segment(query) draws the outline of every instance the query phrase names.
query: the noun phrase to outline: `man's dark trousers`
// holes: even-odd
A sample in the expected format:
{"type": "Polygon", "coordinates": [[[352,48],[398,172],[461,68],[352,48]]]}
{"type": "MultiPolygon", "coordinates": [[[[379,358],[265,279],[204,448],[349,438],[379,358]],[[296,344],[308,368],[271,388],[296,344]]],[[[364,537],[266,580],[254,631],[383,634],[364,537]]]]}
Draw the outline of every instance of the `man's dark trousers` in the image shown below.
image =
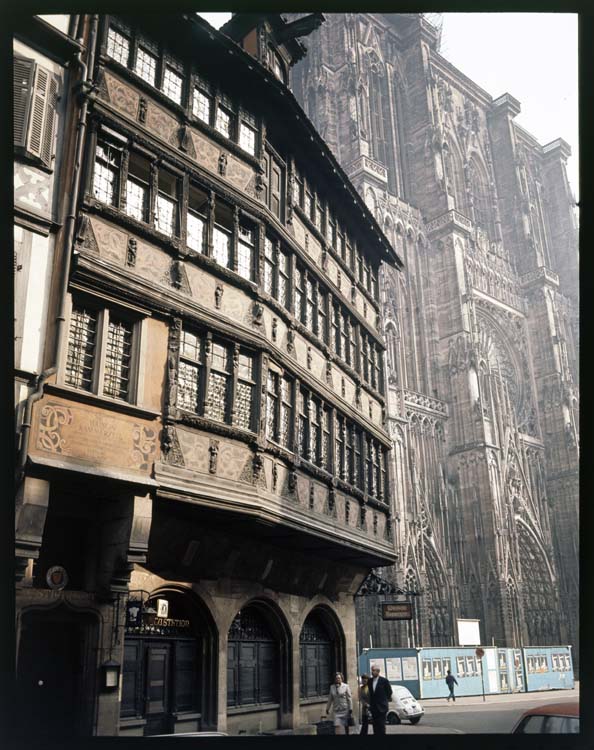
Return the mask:
{"type": "Polygon", "coordinates": [[[379,712],[371,708],[372,716],[373,730],[374,736],[386,734],[386,720],[387,712],[379,712]]]}

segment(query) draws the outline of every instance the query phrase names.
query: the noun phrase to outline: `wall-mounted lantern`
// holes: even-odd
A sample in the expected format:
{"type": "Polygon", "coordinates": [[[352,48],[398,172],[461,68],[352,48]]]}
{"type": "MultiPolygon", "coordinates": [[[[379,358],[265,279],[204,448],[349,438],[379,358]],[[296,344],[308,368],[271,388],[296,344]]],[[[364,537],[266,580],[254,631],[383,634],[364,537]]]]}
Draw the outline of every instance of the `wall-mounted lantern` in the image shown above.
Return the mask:
{"type": "Polygon", "coordinates": [[[108,660],[101,665],[101,685],[103,690],[108,691],[117,689],[119,685],[120,671],[121,667],[120,664],[112,660],[108,660]]]}

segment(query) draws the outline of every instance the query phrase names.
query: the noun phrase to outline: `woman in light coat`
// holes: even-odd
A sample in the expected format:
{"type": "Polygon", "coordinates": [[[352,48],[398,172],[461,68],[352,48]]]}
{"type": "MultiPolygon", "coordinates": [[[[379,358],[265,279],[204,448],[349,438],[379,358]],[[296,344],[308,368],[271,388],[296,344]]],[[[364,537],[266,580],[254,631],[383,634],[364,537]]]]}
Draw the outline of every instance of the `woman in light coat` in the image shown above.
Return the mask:
{"type": "Polygon", "coordinates": [[[342,673],[337,672],[335,676],[335,682],[330,687],[330,692],[326,710],[327,715],[332,710],[334,717],[335,734],[348,734],[349,719],[352,715],[352,697],[350,688],[346,682],[344,682],[342,673]]]}

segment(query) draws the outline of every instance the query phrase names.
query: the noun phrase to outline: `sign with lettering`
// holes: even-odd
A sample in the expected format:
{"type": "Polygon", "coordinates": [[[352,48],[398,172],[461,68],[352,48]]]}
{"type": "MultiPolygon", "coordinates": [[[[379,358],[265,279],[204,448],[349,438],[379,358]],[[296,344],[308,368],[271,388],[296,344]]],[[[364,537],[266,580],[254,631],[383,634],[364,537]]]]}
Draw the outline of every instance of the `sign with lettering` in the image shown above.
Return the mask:
{"type": "Polygon", "coordinates": [[[116,466],[144,473],[148,473],[157,455],[157,425],[125,415],[114,413],[105,409],[55,397],[45,398],[35,406],[35,417],[31,453],[49,453],[61,460],[71,458],[85,461],[94,466],[100,464],[116,466]]]}
{"type": "Polygon", "coordinates": [[[412,603],[409,601],[405,601],[401,602],[386,602],[382,603],[382,620],[409,620],[413,619],[412,608],[412,603]]]}
{"type": "Polygon", "coordinates": [[[154,621],[154,625],[160,627],[167,627],[186,628],[190,628],[190,623],[189,619],[185,619],[163,618],[156,617],[154,621]]]}

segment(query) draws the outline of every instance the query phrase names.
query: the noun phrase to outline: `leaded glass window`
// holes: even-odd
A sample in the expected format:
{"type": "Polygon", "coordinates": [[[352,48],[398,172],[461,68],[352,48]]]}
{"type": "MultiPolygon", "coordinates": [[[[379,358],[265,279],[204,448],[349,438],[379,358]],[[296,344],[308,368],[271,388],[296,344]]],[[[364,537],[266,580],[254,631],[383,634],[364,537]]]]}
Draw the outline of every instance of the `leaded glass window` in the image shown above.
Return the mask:
{"type": "Polygon", "coordinates": [[[241,120],[239,128],[239,145],[250,154],[255,155],[256,151],[256,130],[241,120]]]}
{"type": "Polygon", "coordinates": [[[227,346],[212,342],[211,364],[204,410],[205,416],[220,422],[225,422],[227,417],[231,376],[231,358],[227,346]]]}
{"type": "Polygon", "coordinates": [[[330,410],[326,407],[322,407],[321,412],[322,423],[321,427],[322,431],[321,454],[320,459],[320,466],[326,470],[331,472],[331,460],[330,437],[330,410]]]}
{"type": "Polygon", "coordinates": [[[377,356],[376,347],[374,343],[370,342],[369,349],[369,381],[371,386],[375,388],[378,386],[376,381],[377,375],[377,362],[376,358],[377,356]]]}
{"type": "Polygon", "coordinates": [[[206,225],[205,219],[198,214],[188,209],[187,222],[187,237],[186,241],[189,248],[202,254],[204,250],[205,229],[206,225]]]}
{"type": "MultiPolygon", "coordinates": [[[[286,308],[288,308],[290,268],[290,256],[281,249],[279,245],[268,237],[265,238],[264,259],[264,290],[278,301],[286,308]]],[[[300,290],[296,290],[297,295],[300,290]]]]}
{"type": "Polygon", "coordinates": [[[386,475],[385,450],[380,445],[378,448],[378,466],[376,470],[377,472],[377,498],[386,501],[386,475]]]}
{"type": "Polygon", "coordinates": [[[318,288],[318,307],[317,311],[318,321],[318,335],[323,342],[328,343],[327,316],[328,294],[318,288]]]}
{"type": "Polygon", "coordinates": [[[189,196],[186,231],[186,242],[188,247],[193,250],[200,253],[204,253],[206,234],[207,221],[206,216],[208,209],[208,198],[207,194],[195,185],[191,183],[189,187],[189,196]]]}
{"type": "Polygon", "coordinates": [[[296,272],[294,294],[295,317],[303,323],[305,319],[305,271],[297,265],[296,272]]]}
{"type": "Polygon", "coordinates": [[[231,115],[220,106],[217,109],[215,123],[215,129],[227,138],[231,138],[231,115]]]}
{"type": "Polygon", "coordinates": [[[155,228],[168,236],[173,236],[175,233],[175,222],[177,202],[167,196],[160,193],[157,196],[155,210],[155,228]]]}
{"type": "Polygon", "coordinates": [[[344,417],[337,415],[335,422],[335,468],[336,474],[340,479],[345,480],[345,436],[344,432],[345,428],[345,422],[344,417]]]}
{"type": "Polygon", "coordinates": [[[230,266],[231,254],[230,255],[231,245],[231,234],[223,230],[217,226],[215,226],[213,232],[213,257],[221,266],[228,267],[230,266]]]}
{"type": "Polygon", "coordinates": [[[354,253],[353,248],[348,239],[344,238],[343,239],[342,256],[349,268],[354,269],[354,253]]]}
{"type": "Polygon", "coordinates": [[[354,447],[355,435],[354,428],[352,425],[345,423],[345,464],[344,479],[352,484],[355,484],[355,475],[354,466],[355,458],[354,447]]]}
{"type": "Polygon", "coordinates": [[[96,147],[95,166],[93,180],[93,188],[94,196],[99,200],[110,205],[116,206],[118,202],[119,186],[119,174],[121,162],[121,151],[113,146],[103,142],[98,142],[96,147]]]}
{"type": "Polygon", "coordinates": [[[148,219],[149,194],[150,174],[150,168],[147,160],[135,153],[130,153],[128,171],[128,176],[126,186],[126,213],[136,219],[145,223],[148,219]]]}
{"type": "Polygon", "coordinates": [[[307,189],[304,195],[304,199],[303,208],[308,218],[311,218],[312,207],[313,203],[313,196],[307,189]]]}
{"type": "Polygon", "coordinates": [[[298,408],[299,412],[298,421],[298,432],[299,454],[303,457],[307,459],[309,458],[309,404],[307,392],[301,390],[298,397],[298,408]]]}
{"type": "Polygon", "coordinates": [[[176,103],[181,104],[182,100],[183,86],[183,77],[169,66],[165,65],[163,80],[163,92],[176,103]]]}
{"type": "Polygon", "coordinates": [[[277,372],[269,371],[267,381],[266,406],[266,433],[269,440],[278,441],[278,412],[279,390],[279,376],[277,372]]]}
{"type": "Polygon", "coordinates": [[[237,273],[244,278],[249,280],[253,280],[254,251],[255,235],[254,230],[239,225],[239,231],[237,251],[238,255],[237,260],[237,273]]]}
{"type": "Polygon", "coordinates": [[[199,89],[195,87],[194,92],[192,110],[194,115],[205,123],[210,124],[212,102],[210,96],[199,89]]]}
{"type": "Polygon", "coordinates": [[[135,326],[132,321],[107,309],[97,309],[84,304],[74,303],[70,317],[68,346],[64,376],[64,381],[67,385],[96,394],[128,401],[131,397],[133,351],[135,326]]]}
{"type": "Polygon", "coordinates": [[[363,491],[363,475],[361,469],[361,447],[362,433],[352,424],[349,429],[349,437],[351,448],[352,463],[349,468],[350,474],[350,482],[363,491]]]}
{"type": "Polygon", "coordinates": [[[108,31],[107,44],[107,54],[113,59],[124,66],[128,66],[130,54],[130,40],[117,30],[112,27],[110,27],[108,31]]]}
{"type": "Polygon", "coordinates": [[[138,182],[134,179],[128,177],[126,188],[126,213],[139,221],[146,221],[147,208],[148,204],[148,187],[138,182]]]}
{"type": "Polygon", "coordinates": [[[197,413],[199,406],[199,386],[202,363],[202,341],[196,334],[184,329],[181,335],[177,395],[177,407],[197,413]]]}
{"type": "Polygon", "coordinates": [[[305,325],[312,333],[314,331],[316,300],[315,287],[314,282],[308,277],[306,280],[306,310],[305,325]]]}
{"type": "Polygon", "coordinates": [[[340,317],[340,337],[341,341],[340,348],[340,353],[343,359],[348,362],[349,349],[348,344],[348,315],[344,310],[340,317]]]}
{"type": "Polygon", "coordinates": [[[322,209],[319,203],[316,202],[314,210],[314,222],[317,229],[320,230],[322,229],[323,215],[322,209]]]}
{"type": "Polygon", "coordinates": [[[350,320],[349,331],[349,354],[347,360],[354,369],[358,369],[357,354],[357,337],[358,325],[350,320]]]}
{"type": "Polygon", "coordinates": [[[275,296],[275,288],[274,281],[276,261],[276,249],[272,241],[267,237],[265,238],[264,267],[264,290],[272,296],[275,296]]]}
{"type": "Polygon", "coordinates": [[[266,433],[268,438],[288,448],[290,447],[291,437],[292,393],[292,381],[287,377],[269,369],[267,383],[266,406],[266,433]]]}
{"type": "Polygon", "coordinates": [[[290,260],[290,255],[279,248],[278,257],[278,289],[277,300],[286,308],[288,308],[289,302],[289,298],[290,260]]]}
{"type": "Polygon", "coordinates": [[[155,228],[169,236],[177,235],[178,188],[176,177],[165,169],[160,169],[158,177],[158,192],[155,204],[155,228]]]}
{"type": "Polygon", "coordinates": [[[375,497],[376,493],[376,476],[375,472],[376,454],[376,448],[372,439],[368,437],[367,442],[366,460],[367,474],[367,493],[375,497]]]}
{"type": "Polygon", "coordinates": [[[157,62],[157,57],[139,45],[137,52],[134,70],[142,79],[151,85],[155,87],[157,62]]]}
{"type": "Polygon", "coordinates": [[[70,324],[69,341],[66,368],[65,382],[73,387],[88,391],[92,391],[93,379],[93,374],[96,352],[97,328],[97,311],[77,306],[72,309],[70,324]]]}
{"type": "Polygon", "coordinates": [[[310,396],[309,401],[309,413],[310,461],[317,465],[321,465],[321,405],[317,400],[310,396]]]}
{"type": "Polygon", "coordinates": [[[293,385],[291,380],[283,375],[280,380],[280,421],[279,430],[280,434],[279,438],[281,444],[287,448],[291,448],[292,405],[292,395],[293,385]]]}
{"type": "Polygon", "coordinates": [[[340,307],[336,302],[332,306],[332,342],[335,352],[338,356],[342,356],[341,345],[341,318],[340,307]]]}
{"type": "Polygon", "coordinates": [[[361,332],[361,343],[362,365],[362,375],[365,381],[369,383],[369,343],[367,334],[361,332]]]}
{"type": "Polygon", "coordinates": [[[254,361],[252,356],[243,353],[239,353],[233,424],[247,430],[252,429],[254,396],[255,392],[254,369],[254,361]]]}
{"type": "Polygon", "coordinates": [[[129,394],[130,372],[132,353],[132,346],[133,326],[129,322],[110,316],[107,332],[107,337],[105,353],[105,363],[103,392],[105,396],[126,400],[129,394]]]}

